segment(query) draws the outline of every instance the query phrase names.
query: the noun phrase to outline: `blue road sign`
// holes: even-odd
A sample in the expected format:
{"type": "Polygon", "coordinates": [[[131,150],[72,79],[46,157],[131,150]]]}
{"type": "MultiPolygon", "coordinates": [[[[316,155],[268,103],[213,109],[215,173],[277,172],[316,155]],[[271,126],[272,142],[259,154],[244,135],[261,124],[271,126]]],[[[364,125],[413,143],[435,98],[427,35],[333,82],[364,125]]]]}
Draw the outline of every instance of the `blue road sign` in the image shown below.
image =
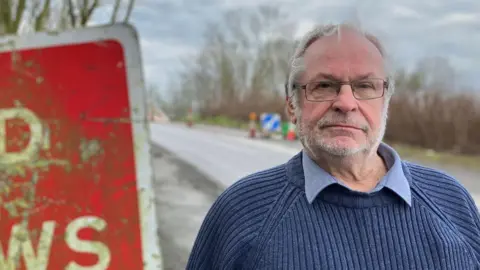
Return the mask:
{"type": "Polygon", "coordinates": [[[273,113],[265,113],[261,115],[260,119],[260,123],[263,131],[272,132],[276,132],[280,131],[281,127],[281,118],[279,114],[273,113]]]}

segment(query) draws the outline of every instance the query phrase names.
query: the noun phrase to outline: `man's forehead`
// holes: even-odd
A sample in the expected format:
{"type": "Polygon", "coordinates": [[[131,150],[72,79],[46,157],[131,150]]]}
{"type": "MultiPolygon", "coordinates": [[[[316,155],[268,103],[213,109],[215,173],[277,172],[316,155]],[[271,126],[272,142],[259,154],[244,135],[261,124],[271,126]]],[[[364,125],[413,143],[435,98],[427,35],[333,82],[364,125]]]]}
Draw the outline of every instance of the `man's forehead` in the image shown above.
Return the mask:
{"type": "Polygon", "coordinates": [[[321,69],[322,72],[337,73],[341,76],[348,75],[357,75],[354,73],[366,73],[370,72],[377,73],[384,73],[384,63],[382,55],[377,47],[360,32],[346,28],[342,29],[333,34],[320,38],[311,44],[305,52],[304,58],[307,69],[321,69]]]}
{"type": "Polygon", "coordinates": [[[346,54],[366,54],[374,57],[383,58],[378,48],[364,35],[358,31],[347,28],[341,28],[337,31],[327,36],[322,37],[314,41],[305,51],[305,56],[323,54],[321,55],[346,54]]]}

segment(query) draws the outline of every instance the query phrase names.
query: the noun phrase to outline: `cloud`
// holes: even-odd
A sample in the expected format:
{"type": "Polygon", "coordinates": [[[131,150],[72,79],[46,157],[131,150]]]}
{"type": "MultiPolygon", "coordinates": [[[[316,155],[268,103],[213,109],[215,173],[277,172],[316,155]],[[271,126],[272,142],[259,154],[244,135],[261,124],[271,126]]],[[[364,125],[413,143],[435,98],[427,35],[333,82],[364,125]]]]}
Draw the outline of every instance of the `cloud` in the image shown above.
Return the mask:
{"type": "Polygon", "coordinates": [[[410,0],[401,1],[387,0],[382,1],[370,0],[357,1],[351,0],[327,0],[323,1],[307,0],[300,3],[294,0],[198,0],[194,1],[166,0],[138,0],[131,21],[139,32],[147,82],[158,85],[165,92],[172,74],[181,68],[180,59],[192,54],[199,50],[203,44],[204,34],[208,29],[210,21],[220,23],[224,12],[239,9],[254,9],[261,5],[271,5],[281,7],[286,14],[285,20],[294,21],[297,25],[296,37],[305,33],[317,23],[352,21],[360,22],[363,27],[379,36],[385,43],[399,66],[411,67],[422,58],[430,56],[441,56],[447,58],[467,84],[480,83],[477,75],[480,71],[480,36],[475,34],[480,30],[480,20],[478,16],[480,9],[480,1],[426,0],[422,1],[410,0]]]}
{"type": "Polygon", "coordinates": [[[296,31],[294,35],[294,38],[299,39],[314,27],[316,23],[312,20],[305,20],[298,23],[298,25],[296,31]]]}
{"type": "Polygon", "coordinates": [[[197,49],[194,47],[186,45],[159,41],[153,40],[142,39],[140,42],[143,54],[149,55],[147,59],[150,59],[156,61],[170,60],[170,59],[189,55],[195,53],[197,49]]]}
{"type": "Polygon", "coordinates": [[[412,18],[416,18],[418,19],[422,17],[421,13],[414,9],[408,7],[397,5],[392,5],[391,11],[394,16],[404,18],[408,18],[406,19],[412,18]]]}
{"type": "Polygon", "coordinates": [[[452,14],[448,14],[433,23],[436,26],[455,25],[464,24],[468,25],[475,24],[480,22],[480,17],[479,19],[478,14],[470,13],[454,13],[452,14]]]}

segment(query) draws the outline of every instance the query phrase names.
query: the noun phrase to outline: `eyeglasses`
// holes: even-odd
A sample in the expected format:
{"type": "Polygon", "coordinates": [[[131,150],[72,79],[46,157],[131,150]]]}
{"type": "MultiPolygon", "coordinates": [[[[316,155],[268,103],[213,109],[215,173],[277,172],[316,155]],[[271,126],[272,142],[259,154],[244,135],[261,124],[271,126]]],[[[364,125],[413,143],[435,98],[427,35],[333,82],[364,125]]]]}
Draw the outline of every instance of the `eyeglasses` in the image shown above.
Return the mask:
{"type": "Polygon", "coordinates": [[[304,89],[305,93],[305,98],[310,101],[318,102],[325,101],[333,101],[338,95],[342,85],[350,85],[352,89],[354,97],[358,100],[367,100],[380,98],[384,96],[385,89],[388,89],[388,82],[383,79],[375,78],[368,78],[349,82],[345,82],[329,80],[324,80],[312,82],[302,85],[295,85],[292,87],[297,88],[304,89]]]}

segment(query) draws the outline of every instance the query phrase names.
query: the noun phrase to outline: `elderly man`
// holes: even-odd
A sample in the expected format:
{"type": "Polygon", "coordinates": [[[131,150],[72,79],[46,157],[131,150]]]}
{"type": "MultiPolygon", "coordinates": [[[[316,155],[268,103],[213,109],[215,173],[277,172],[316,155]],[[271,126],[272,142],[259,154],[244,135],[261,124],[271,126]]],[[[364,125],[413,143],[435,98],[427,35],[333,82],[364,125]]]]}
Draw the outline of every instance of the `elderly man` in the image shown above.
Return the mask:
{"type": "Polygon", "coordinates": [[[450,269],[480,269],[480,216],[472,198],[460,183],[444,173],[401,160],[396,151],[382,141],[386,126],[388,105],[395,88],[389,75],[385,53],[379,41],[375,37],[348,25],[329,25],[316,28],[301,41],[293,59],[288,84],[288,109],[292,122],[297,124],[304,149],[285,164],[247,176],[231,186],[218,198],[205,218],[192,251],[187,269],[450,269]]]}

